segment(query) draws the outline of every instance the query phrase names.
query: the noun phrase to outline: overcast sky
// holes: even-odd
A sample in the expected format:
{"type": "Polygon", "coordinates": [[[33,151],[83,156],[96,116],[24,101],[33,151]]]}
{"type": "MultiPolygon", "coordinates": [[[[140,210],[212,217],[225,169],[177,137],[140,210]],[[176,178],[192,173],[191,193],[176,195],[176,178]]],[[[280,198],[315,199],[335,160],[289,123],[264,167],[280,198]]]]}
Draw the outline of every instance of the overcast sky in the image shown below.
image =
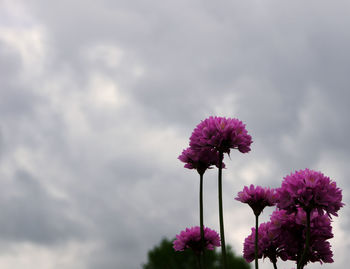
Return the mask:
{"type": "MultiPolygon", "coordinates": [[[[307,168],[318,170],[335,180],[343,190],[343,201],[347,204],[333,221],[335,238],[331,240],[335,262],[322,267],[337,269],[348,267],[347,256],[350,252],[350,208],[349,162],[350,158],[350,90],[350,1],[296,0],[226,0],[220,1],[170,0],[112,0],[94,1],[0,0],[0,269],[35,268],[54,269],[137,269],[146,259],[147,252],[165,237],[171,238],[185,227],[198,225],[198,174],[185,168],[176,158],[188,144],[188,139],[194,127],[202,120],[211,115],[239,118],[244,122],[254,141],[251,152],[245,155],[235,151],[225,161],[227,168],[224,172],[224,203],[226,240],[238,254],[242,254],[243,242],[254,222],[250,208],[234,200],[235,195],[248,183],[278,188],[284,176],[296,170],[307,168]]],[[[216,170],[205,173],[205,225],[219,230],[216,170]]],[[[265,210],[263,219],[267,220],[272,210],[265,210]]],[[[291,268],[290,264],[279,263],[279,268],[291,268]]],[[[262,268],[272,267],[266,259],[262,268]]],[[[309,268],[320,268],[318,264],[309,268]]]]}

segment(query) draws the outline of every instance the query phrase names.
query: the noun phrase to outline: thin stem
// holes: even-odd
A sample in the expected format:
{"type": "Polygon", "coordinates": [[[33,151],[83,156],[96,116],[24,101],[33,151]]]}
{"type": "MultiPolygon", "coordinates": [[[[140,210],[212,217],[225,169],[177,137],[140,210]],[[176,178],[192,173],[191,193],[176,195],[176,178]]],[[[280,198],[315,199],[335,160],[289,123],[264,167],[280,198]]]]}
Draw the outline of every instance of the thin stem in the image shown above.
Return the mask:
{"type": "Polygon", "coordinates": [[[224,223],[223,216],[222,187],[222,168],[223,156],[223,152],[219,152],[219,158],[218,177],[218,190],[219,208],[219,212],[220,232],[221,241],[222,255],[222,264],[224,269],[227,269],[226,250],[224,232],[224,223]]]}
{"type": "Polygon", "coordinates": [[[303,269],[303,268],[306,263],[305,263],[309,248],[310,242],[310,226],[311,210],[306,210],[307,225],[306,230],[306,236],[305,247],[302,254],[301,258],[298,264],[297,265],[297,269],[303,269]]]}
{"type": "Polygon", "coordinates": [[[258,220],[259,214],[255,214],[255,269],[258,269],[258,220]]]}
{"type": "Polygon", "coordinates": [[[204,231],[203,212],[203,173],[200,173],[200,183],[199,198],[199,202],[200,220],[200,228],[201,240],[201,244],[203,263],[203,267],[201,268],[205,269],[205,252],[204,235],[204,231]]]}
{"type": "Polygon", "coordinates": [[[277,264],[275,260],[273,263],[274,269],[277,269],[277,264]]]}

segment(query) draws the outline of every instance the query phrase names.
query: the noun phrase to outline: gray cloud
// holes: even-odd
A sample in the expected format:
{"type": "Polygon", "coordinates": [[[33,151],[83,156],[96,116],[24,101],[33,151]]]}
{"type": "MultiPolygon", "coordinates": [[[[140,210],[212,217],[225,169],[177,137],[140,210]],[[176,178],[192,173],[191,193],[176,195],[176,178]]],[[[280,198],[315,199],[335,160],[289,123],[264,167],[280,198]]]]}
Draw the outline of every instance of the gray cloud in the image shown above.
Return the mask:
{"type": "Polygon", "coordinates": [[[47,245],[59,243],[68,239],[78,237],[82,238],[82,231],[74,221],[70,220],[66,212],[70,205],[65,202],[52,198],[38,181],[27,173],[23,171],[18,171],[9,182],[5,180],[2,181],[1,210],[2,212],[0,220],[1,227],[1,240],[6,240],[10,242],[17,241],[27,241],[47,245]]]}

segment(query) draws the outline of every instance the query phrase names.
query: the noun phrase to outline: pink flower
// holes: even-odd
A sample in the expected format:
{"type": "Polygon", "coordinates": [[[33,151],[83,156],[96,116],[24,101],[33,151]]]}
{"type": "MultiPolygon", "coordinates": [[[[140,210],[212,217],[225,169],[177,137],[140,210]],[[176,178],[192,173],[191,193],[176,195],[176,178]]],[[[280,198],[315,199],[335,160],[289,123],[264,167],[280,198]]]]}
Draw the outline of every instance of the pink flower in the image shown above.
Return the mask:
{"type": "MultiPolygon", "coordinates": [[[[277,262],[277,257],[283,257],[284,260],[286,260],[285,254],[280,248],[280,244],[278,240],[276,232],[271,229],[272,223],[268,222],[266,223],[260,223],[258,230],[258,258],[264,258],[268,257],[272,263],[277,262]]],[[[252,233],[245,239],[244,244],[243,255],[244,259],[248,262],[252,262],[255,258],[255,228],[252,228],[252,233]]]]}
{"type": "MultiPolygon", "coordinates": [[[[187,248],[191,248],[196,254],[200,254],[203,250],[201,246],[201,242],[200,227],[196,225],[195,227],[187,228],[183,231],[180,232],[180,234],[176,235],[176,238],[173,243],[173,247],[175,251],[183,251],[187,248]]],[[[209,250],[213,250],[215,246],[220,246],[220,238],[217,232],[206,227],[204,227],[204,248],[209,250]]]]}
{"type": "MultiPolygon", "coordinates": [[[[283,260],[287,259],[297,261],[301,250],[305,247],[306,229],[306,214],[303,209],[298,208],[296,213],[288,214],[287,210],[277,210],[272,213],[270,221],[271,222],[270,231],[275,235],[274,241],[279,251],[279,255],[283,260]]],[[[313,211],[311,215],[310,226],[310,243],[308,256],[305,262],[312,262],[329,263],[333,262],[332,255],[333,257],[330,244],[327,240],[333,237],[332,229],[330,220],[327,215],[319,215],[317,211],[313,211]]]]}
{"type": "Polygon", "coordinates": [[[216,117],[211,116],[203,121],[197,125],[192,134],[190,138],[190,146],[197,149],[206,148],[211,148],[223,153],[230,153],[230,149],[238,149],[240,152],[245,153],[250,151],[250,146],[252,142],[251,136],[248,133],[243,123],[237,119],[234,119],[222,117],[216,117]]]}
{"type": "Polygon", "coordinates": [[[184,167],[190,169],[196,169],[200,175],[204,173],[206,169],[211,169],[213,164],[214,165],[218,166],[219,156],[218,157],[218,152],[208,148],[201,149],[197,149],[197,150],[190,147],[182,151],[182,154],[177,158],[181,161],[185,163],[184,167]]]}
{"type": "Polygon", "coordinates": [[[304,170],[297,171],[285,177],[281,187],[277,190],[279,195],[279,200],[277,207],[281,209],[285,209],[289,212],[295,212],[299,206],[308,211],[316,209],[318,210],[319,214],[324,214],[324,210],[330,217],[330,214],[337,216],[337,212],[344,204],[341,202],[342,198],[342,193],[341,189],[337,188],[336,183],[330,180],[330,178],[325,176],[320,172],[313,171],[313,170],[306,169],[304,170]]]}
{"type": "MultiPolygon", "coordinates": [[[[258,258],[264,258],[268,257],[272,262],[276,262],[278,257],[284,260],[292,260],[297,261],[301,251],[304,247],[305,243],[306,219],[306,214],[300,207],[296,213],[288,214],[286,210],[278,210],[274,211],[269,222],[260,224],[258,231],[258,258]]],[[[312,262],[329,263],[333,262],[331,247],[327,240],[333,237],[330,219],[325,215],[319,215],[317,211],[314,211],[311,216],[310,247],[308,256],[306,262],[312,262]]],[[[244,257],[248,263],[254,261],[255,228],[252,228],[252,232],[244,241],[244,257]]]]}
{"type": "Polygon", "coordinates": [[[249,188],[246,185],[243,190],[244,191],[239,192],[235,200],[241,201],[243,203],[247,203],[253,210],[255,215],[260,215],[260,214],[266,206],[274,206],[277,200],[277,194],[275,190],[274,189],[264,188],[257,186],[256,189],[252,183],[249,188]]]}
{"type": "MultiPolygon", "coordinates": [[[[255,228],[251,228],[251,233],[249,236],[245,238],[243,248],[243,257],[247,262],[251,262],[254,261],[255,257],[255,228]]],[[[262,247],[258,248],[258,257],[259,259],[262,258],[262,247]]],[[[258,247],[259,245],[259,240],[258,242],[258,247]]],[[[260,231],[259,232],[260,234],[260,231]]]]}

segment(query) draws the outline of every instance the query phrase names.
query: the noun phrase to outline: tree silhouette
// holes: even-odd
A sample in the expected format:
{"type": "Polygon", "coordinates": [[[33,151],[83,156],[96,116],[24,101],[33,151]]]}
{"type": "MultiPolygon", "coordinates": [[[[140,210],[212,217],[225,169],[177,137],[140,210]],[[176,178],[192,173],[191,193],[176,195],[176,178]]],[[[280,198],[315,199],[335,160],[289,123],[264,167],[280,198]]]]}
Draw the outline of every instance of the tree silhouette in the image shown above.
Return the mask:
{"type": "MultiPolygon", "coordinates": [[[[182,252],[175,252],[172,246],[172,241],[165,238],[158,245],[148,252],[148,262],[145,264],[143,264],[143,269],[194,269],[198,268],[198,263],[196,255],[189,249],[182,252]]],[[[250,265],[241,257],[235,256],[230,246],[227,246],[227,258],[228,268],[243,269],[250,269],[250,265]]],[[[212,251],[205,251],[205,265],[206,269],[221,269],[221,253],[217,250],[212,251]]]]}

